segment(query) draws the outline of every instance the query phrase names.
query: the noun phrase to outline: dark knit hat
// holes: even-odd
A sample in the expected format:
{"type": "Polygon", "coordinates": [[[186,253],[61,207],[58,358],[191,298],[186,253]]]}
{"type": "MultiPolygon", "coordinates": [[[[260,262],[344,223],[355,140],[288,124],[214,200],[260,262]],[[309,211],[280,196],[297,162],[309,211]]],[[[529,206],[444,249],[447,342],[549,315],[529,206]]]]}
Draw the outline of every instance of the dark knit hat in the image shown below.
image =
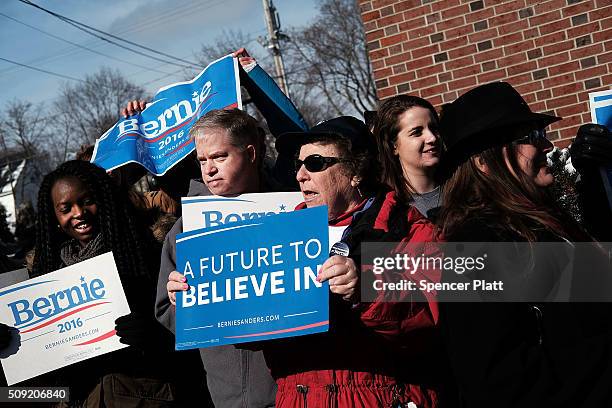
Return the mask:
{"type": "Polygon", "coordinates": [[[343,137],[349,140],[352,144],[353,150],[359,151],[375,149],[374,138],[364,122],[356,118],[349,116],[343,116],[322,122],[305,132],[289,132],[282,134],[277,138],[275,146],[280,155],[295,156],[302,145],[309,143],[309,141],[322,137],[337,138],[343,137]]]}

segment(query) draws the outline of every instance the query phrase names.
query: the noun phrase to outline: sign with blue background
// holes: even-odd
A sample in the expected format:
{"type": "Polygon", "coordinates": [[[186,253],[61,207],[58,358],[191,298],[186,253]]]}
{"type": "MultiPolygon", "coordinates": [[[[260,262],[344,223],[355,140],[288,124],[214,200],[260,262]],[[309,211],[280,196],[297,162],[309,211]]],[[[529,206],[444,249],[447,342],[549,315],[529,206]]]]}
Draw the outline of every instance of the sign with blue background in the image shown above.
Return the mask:
{"type": "Polygon", "coordinates": [[[107,170],[111,170],[131,162],[139,163],[154,175],[162,175],[194,150],[195,146],[189,135],[189,130],[202,115],[213,109],[242,108],[237,59],[229,55],[210,64],[193,80],[174,84],[161,88],[143,112],[126,119],[122,119],[96,141],[92,162],[107,170]]]}
{"type": "MultiPolygon", "coordinates": [[[[608,90],[606,91],[595,92],[589,94],[592,121],[595,123],[606,126],[610,130],[612,130],[612,90],[608,90]]],[[[600,171],[604,186],[608,199],[608,203],[611,210],[612,210],[612,166],[601,166],[600,171]]]]}
{"type": "Polygon", "coordinates": [[[592,120],[595,123],[608,127],[608,129],[612,130],[612,90],[605,91],[595,92],[589,94],[590,103],[592,120]]]}
{"type": "Polygon", "coordinates": [[[297,336],[327,331],[329,324],[329,291],[327,282],[322,284],[316,281],[317,272],[328,256],[328,228],[327,206],[313,208],[223,225],[212,228],[196,230],[178,235],[176,240],[177,258],[177,270],[185,275],[190,286],[188,290],[177,294],[176,325],[176,349],[181,350],[297,336]]]}

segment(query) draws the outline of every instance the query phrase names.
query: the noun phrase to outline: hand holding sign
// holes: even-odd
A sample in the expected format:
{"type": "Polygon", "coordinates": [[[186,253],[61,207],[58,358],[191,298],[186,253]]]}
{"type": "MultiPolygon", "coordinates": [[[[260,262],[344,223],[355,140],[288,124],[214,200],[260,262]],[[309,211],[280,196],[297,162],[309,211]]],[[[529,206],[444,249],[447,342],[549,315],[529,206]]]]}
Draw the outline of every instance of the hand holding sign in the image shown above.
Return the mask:
{"type": "Polygon", "coordinates": [[[326,260],[322,266],[321,270],[317,277],[318,282],[324,282],[329,280],[329,286],[331,292],[342,296],[345,301],[352,301],[356,294],[356,290],[359,280],[358,269],[353,260],[347,257],[338,255],[334,255],[326,260]]]}
{"type": "Polygon", "coordinates": [[[256,60],[252,57],[250,55],[246,49],[243,47],[231,53],[233,57],[237,57],[240,64],[243,69],[248,72],[255,66],[256,60]]]}
{"type": "Polygon", "coordinates": [[[171,304],[176,306],[176,292],[184,291],[189,289],[189,285],[186,283],[187,281],[186,277],[182,274],[176,271],[172,271],[168,277],[167,290],[168,296],[170,300],[171,304]]]}

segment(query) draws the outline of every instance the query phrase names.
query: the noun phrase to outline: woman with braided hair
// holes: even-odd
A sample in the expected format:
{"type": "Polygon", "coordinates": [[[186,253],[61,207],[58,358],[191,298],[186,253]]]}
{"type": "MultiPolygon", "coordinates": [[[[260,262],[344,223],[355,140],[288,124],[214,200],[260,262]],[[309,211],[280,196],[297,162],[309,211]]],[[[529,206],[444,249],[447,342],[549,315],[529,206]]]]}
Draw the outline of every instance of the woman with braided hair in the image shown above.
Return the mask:
{"type": "Polygon", "coordinates": [[[103,169],[88,162],[75,160],[66,162],[45,177],[39,190],[36,238],[36,249],[32,271],[35,277],[112,250],[120,275],[146,279],[154,279],[150,272],[151,259],[145,260],[142,247],[144,230],[137,227],[135,214],[103,169]],[[73,195],[82,202],[61,202],[73,195]]]}
{"type": "Polygon", "coordinates": [[[132,346],[60,369],[37,379],[43,385],[70,386],[71,406],[95,407],[100,406],[183,406],[189,403],[176,398],[182,394],[175,389],[179,384],[194,391],[201,383],[201,373],[189,369],[188,353],[173,352],[173,337],[154,319],[153,312],[160,248],[150,253],[154,240],[147,236],[147,229],[141,226],[127,196],[118,189],[103,169],[86,161],[67,161],[45,177],[39,191],[35,254],[31,271],[31,276],[39,276],[107,252],[112,251],[126,296],[132,313],[116,319],[116,330],[121,342],[132,346]],[[190,378],[177,378],[170,366],[178,361],[186,368],[182,375],[188,374],[190,378]]]}

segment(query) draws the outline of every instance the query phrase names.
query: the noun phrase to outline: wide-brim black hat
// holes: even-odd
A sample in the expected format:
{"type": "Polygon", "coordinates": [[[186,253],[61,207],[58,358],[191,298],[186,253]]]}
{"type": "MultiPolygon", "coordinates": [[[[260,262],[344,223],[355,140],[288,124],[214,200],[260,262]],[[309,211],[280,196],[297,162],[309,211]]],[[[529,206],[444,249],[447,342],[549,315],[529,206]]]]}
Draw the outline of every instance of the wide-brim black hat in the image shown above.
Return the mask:
{"type": "Polygon", "coordinates": [[[353,151],[367,150],[375,148],[374,139],[366,124],[362,121],[354,117],[348,116],[343,116],[321,122],[313,127],[308,131],[302,132],[287,132],[280,135],[277,139],[275,145],[279,155],[292,157],[296,156],[301,146],[310,142],[321,138],[338,139],[343,138],[347,139],[351,142],[353,151]]]}
{"type": "Polygon", "coordinates": [[[467,92],[451,103],[443,106],[440,122],[440,133],[446,149],[445,162],[457,164],[472,155],[483,151],[491,147],[508,143],[522,136],[508,130],[515,127],[533,124],[538,127],[543,128],[554,122],[561,120],[561,117],[532,112],[528,105],[518,92],[507,82],[496,82],[479,86],[467,92]]]}

